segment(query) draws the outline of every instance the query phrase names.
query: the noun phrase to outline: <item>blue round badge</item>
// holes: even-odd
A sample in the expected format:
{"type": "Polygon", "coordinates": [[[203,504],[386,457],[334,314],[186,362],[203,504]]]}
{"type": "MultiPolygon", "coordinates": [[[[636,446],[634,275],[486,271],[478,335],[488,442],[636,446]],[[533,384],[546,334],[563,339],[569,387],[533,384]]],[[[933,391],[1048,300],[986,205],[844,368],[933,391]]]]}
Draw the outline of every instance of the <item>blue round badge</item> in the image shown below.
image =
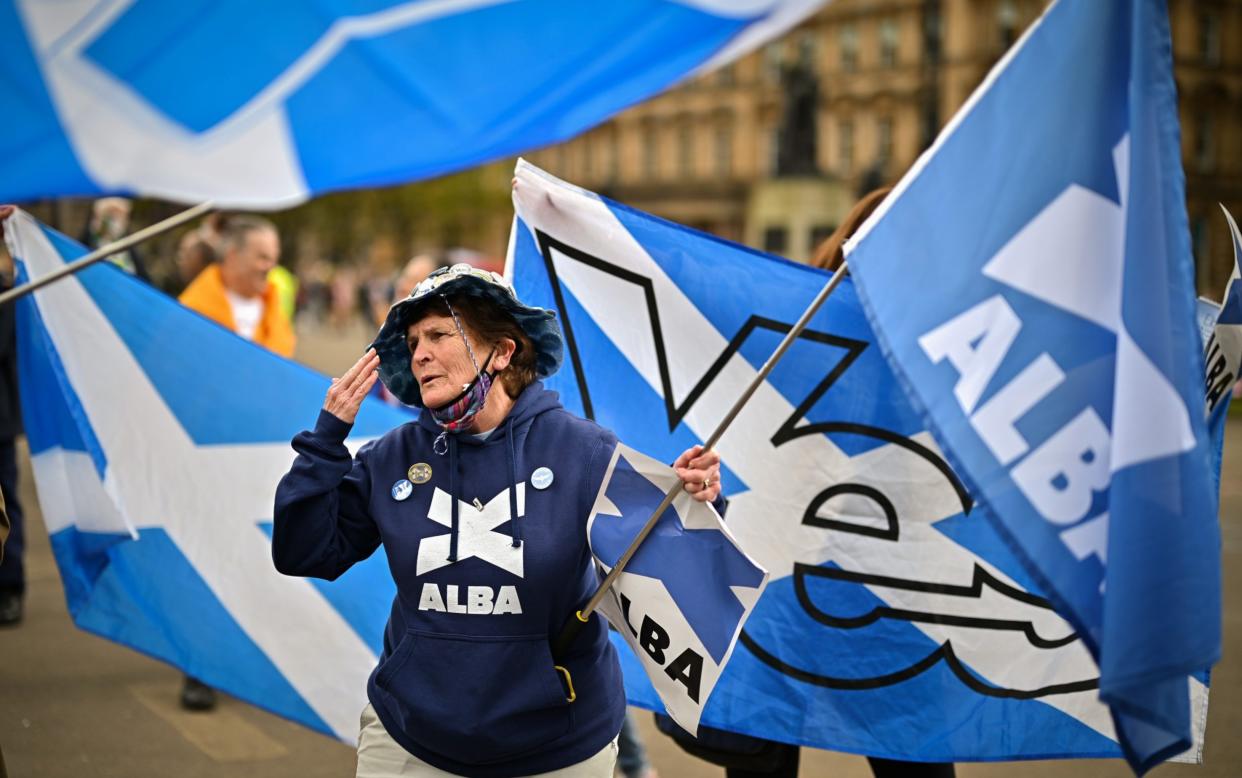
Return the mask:
{"type": "Polygon", "coordinates": [[[413,488],[412,483],[406,479],[400,479],[392,485],[391,494],[394,500],[398,501],[402,501],[406,499],[412,494],[413,488]]]}
{"type": "Polygon", "coordinates": [[[554,479],[554,475],[551,469],[547,467],[540,467],[533,472],[531,478],[531,483],[534,488],[540,490],[547,489],[552,483],[554,479]]]}

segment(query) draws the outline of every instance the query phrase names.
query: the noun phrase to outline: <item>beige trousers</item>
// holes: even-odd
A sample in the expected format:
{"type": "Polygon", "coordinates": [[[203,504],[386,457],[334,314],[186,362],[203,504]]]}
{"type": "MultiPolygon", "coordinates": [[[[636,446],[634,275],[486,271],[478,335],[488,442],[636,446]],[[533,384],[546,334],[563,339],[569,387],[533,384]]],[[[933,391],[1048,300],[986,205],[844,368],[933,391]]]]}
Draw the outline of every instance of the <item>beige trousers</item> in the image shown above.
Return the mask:
{"type": "MultiPolygon", "coordinates": [[[[360,733],[357,754],[357,778],[460,778],[456,775],[434,767],[411,754],[392,739],[378,718],[369,702],[362,712],[360,733]]],[[[538,774],[529,778],[612,778],[618,751],[617,739],[615,737],[608,745],[594,755],[579,763],[555,771],[538,774]]]]}

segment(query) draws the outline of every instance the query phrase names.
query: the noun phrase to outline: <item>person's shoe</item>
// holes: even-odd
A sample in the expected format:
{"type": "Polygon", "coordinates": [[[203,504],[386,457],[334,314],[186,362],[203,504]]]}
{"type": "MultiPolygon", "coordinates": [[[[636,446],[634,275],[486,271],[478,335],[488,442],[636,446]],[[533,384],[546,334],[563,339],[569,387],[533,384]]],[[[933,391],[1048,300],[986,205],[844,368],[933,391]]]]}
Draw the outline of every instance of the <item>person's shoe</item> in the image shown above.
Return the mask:
{"type": "Polygon", "coordinates": [[[198,680],[186,675],[180,697],[181,708],[192,711],[208,711],[214,709],[217,703],[217,696],[215,690],[198,680]]]}
{"type": "Polygon", "coordinates": [[[13,589],[0,589],[0,627],[14,626],[20,623],[23,617],[23,596],[21,592],[13,589]]]}

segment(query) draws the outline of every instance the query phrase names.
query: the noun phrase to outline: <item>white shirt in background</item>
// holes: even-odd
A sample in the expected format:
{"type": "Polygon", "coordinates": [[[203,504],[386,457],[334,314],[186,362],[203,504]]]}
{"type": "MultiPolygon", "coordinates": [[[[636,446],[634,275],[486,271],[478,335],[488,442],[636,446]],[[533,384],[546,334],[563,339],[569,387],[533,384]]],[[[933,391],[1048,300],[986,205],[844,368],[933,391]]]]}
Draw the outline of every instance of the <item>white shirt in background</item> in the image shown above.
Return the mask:
{"type": "Polygon", "coordinates": [[[249,340],[253,340],[259,324],[262,318],[264,301],[262,297],[248,298],[242,297],[226,289],[225,293],[231,306],[236,333],[249,340]]]}

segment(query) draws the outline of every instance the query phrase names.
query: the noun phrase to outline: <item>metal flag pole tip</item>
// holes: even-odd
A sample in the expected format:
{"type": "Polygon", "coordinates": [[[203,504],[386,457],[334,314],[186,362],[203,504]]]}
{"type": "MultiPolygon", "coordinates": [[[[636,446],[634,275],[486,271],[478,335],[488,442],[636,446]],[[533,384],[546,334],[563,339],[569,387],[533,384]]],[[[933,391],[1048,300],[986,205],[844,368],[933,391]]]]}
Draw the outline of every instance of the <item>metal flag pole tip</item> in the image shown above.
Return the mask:
{"type": "MultiPolygon", "coordinates": [[[[767,360],[703,446],[702,452],[712,450],[743,408],[809,323],[848,272],[848,261],[843,261],[837,270],[815,297],[767,360]]],[[[584,607],[569,618],[564,625],[553,646],[553,657],[563,657],[593,612],[661,517],[685,486],[679,479],[669,491],[607,575],[584,607]]]]}
{"type": "Polygon", "coordinates": [[[140,243],[204,215],[215,208],[214,201],[206,201],[95,250],[81,258],[39,278],[0,294],[0,307],[58,280],[78,272],[107,257],[126,250],[140,243]]]}

